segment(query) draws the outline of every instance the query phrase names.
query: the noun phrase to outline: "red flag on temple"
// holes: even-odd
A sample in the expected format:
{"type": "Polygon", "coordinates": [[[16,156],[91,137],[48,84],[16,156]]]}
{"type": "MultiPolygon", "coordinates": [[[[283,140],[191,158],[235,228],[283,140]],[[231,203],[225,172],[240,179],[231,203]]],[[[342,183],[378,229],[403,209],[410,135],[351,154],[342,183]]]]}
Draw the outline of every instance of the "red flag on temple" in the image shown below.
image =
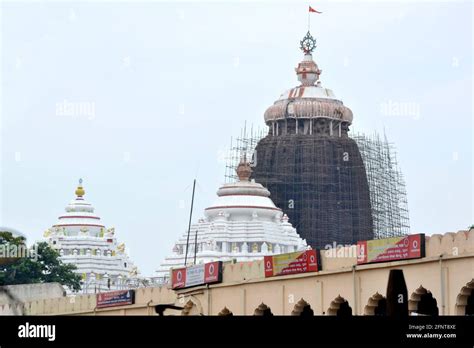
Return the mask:
{"type": "Polygon", "coordinates": [[[320,14],[323,12],[320,12],[314,9],[310,6],[309,7],[309,12],[312,12],[320,14]]]}

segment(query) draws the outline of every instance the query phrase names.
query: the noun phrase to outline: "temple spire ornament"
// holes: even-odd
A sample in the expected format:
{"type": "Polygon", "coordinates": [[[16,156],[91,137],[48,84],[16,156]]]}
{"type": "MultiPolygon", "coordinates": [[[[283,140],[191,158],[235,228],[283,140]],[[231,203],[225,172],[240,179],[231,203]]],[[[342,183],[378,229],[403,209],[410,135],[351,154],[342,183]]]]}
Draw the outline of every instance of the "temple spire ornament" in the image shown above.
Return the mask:
{"type": "Polygon", "coordinates": [[[75,191],[75,193],[78,198],[81,197],[82,199],[83,195],[84,197],[85,191],[83,188],[82,183],[83,181],[81,177],[79,180],[79,183],[75,191]]]}
{"type": "Polygon", "coordinates": [[[300,42],[300,49],[306,54],[311,54],[314,50],[316,47],[316,40],[311,34],[309,30],[308,31],[301,41],[300,42]]]}
{"type": "Polygon", "coordinates": [[[295,70],[297,74],[298,79],[301,83],[301,86],[313,86],[317,83],[320,85],[319,77],[322,72],[314,61],[312,57],[312,53],[316,47],[316,39],[313,38],[309,31],[307,33],[300,42],[300,49],[304,52],[304,56],[303,60],[298,65],[295,70]]]}
{"type": "Polygon", "coordinates": [[[247,182],[250,181],[252,170],[249,162],[247,162],[245,155],[241,160],[236,170],[237,175],[239,179],[239,181],[243,182],[247,182]]]}

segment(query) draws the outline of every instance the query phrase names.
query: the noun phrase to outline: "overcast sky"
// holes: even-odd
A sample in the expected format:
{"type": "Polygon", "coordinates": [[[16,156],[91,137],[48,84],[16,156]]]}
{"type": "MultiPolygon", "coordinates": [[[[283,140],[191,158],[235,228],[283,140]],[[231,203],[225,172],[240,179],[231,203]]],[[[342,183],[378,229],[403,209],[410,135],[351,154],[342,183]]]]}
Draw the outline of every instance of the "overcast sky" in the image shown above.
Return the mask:
{"type": "MultiPolygon", "coordinates": [[[[245,122],[263,128],[263,113],[284,90],[297,85],[294,68],[302,58],[299,41],[307,31],[307,2],[289,1],[229,2],[141,2],[61,3],[11,1],[1,5],[1,205],[0,226],[9,226],[25,233],[31,242],[42,238],[43,231],[54,224],[74,194],[78,179],[83,178],[86,195],[107,227],[115,226],[117,238],[126,243],[129,253],[144,275],[150,275],[171,249],[174,242],[186,229],[193,178],[197,176],[198,184],[195,203],[195,220],[203,216],[203,209],[214,201],[216,191],[224,179],[225,163],[223,159],[232,137],[238,135],[245,122]],[[63,105],[73,105],[71,113],[63,105]]],[[[406,179],[412,232],[441,233],[464,229],[473,222],[472,2],[409,2],[315,1],[311,5],[324,14],[312,14],[311,31],[319,42],[314,57],[322,71],[322,86],[330,88],[354,113],[354,129],[363,133],[384,132],[397,148],[399,162],[406,179]]]]}

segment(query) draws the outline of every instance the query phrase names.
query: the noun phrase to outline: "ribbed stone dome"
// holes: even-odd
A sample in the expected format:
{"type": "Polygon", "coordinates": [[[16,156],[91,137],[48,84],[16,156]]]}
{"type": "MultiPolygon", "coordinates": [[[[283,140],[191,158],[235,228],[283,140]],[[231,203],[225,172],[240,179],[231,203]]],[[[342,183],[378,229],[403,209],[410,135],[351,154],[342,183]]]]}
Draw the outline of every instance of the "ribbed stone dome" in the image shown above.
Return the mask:
{"type": "MultiPolygon", "coordinates": [[[[313,119],[320,118],[338,121],[349,124],[352,124],[353,115],[351,110],[345,106],[341,100],[337,99],[332,90],[322,87],[321,82],[319,78],[322,72],[314,61],[310,50],[304,50],[305,54],[302,60],[295,69],[300,86],[288,90],[281,95],[277,101],[267,109],[264,115],[265,122],[269,126],[276,121],[288,119],[313,119]]],[[[311,36],[308,32],[307,37],[312,40],[311,36]]]]}
{"type": "MultiPolygon", "coordinates": [[[[265,111],[264,118],[266,123],[287,118],[324,118],[347,122],[347,123],[351,124],[353,119],[353,115],[350,109],[343,105],[342,101],[334,99],[312,98],[304,97],[304,94],[311,94],[303,90],[301,97],[295,98],[282,99],[278,100],[265,111]]],[[[301,87],[297,89],[307,89],[311,88],[325,90],[322,88],[313,86],[314,87],[301,87]]]]}

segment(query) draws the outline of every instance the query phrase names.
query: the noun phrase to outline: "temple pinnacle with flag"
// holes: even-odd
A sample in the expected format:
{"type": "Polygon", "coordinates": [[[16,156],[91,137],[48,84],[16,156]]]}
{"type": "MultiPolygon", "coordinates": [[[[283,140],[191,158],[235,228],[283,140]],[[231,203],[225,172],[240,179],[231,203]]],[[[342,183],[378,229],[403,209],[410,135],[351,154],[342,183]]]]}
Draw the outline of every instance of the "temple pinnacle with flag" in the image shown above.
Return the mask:
{"type": "MultiPolygon", "coordinates": [[[[316,41],[309,31],[300,42],[300,48],[304,53],[303,59],[295,69],[299,84],[283,93],[266,111],[264,115],[265,122],[268,127],[268,134],[259,141],[255,149],[253,178],[270,190],[273,201],[287,214],[302,238],[306,239],[313,248],[323,248],[330,243],[349,244],[362,240],[374,239],[370,197],[366,171],[357,143],[349,137],[348,132],[353,120],[353,113],[330,89],[323,87],[320,77],[322,72],[313,59],[313,53],[316,47],[316,41]]],[[[309,12],[316,11],[310,7],[309,12]]]]}

